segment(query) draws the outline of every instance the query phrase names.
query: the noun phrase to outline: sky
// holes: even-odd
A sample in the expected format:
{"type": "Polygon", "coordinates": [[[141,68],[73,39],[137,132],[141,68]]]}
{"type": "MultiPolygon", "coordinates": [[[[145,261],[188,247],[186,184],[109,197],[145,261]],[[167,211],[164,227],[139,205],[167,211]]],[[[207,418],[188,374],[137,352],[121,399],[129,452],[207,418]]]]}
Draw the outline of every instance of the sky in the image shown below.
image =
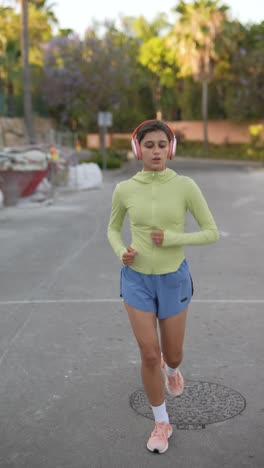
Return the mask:
{"type": "MultiPolygon", "coordinates": [[[[171,15],[171,9],[177,5],[177,0],[164,0],[160,2],[153,0],[151,2],[139,0],[133,0],[128,2],[123,0],[96,0],[92,1],[78,0],[54,0],[50,2],[55,4],[53,9],[59,21],[61,28],[71,28],[82,36],[88,26],[91,26],[94,20],[102,22],[106,19],[117,20],[117,24],[120,15],[137,17],[141,15],[145,16],[149,22],[159,13],[164,12],[171,15]]],[[[264,20],[264,4],[263,0],[227,0],[222,2],[229,6],[232,19],[237,18],[240,22],[245,24],[251,22],[258,23],[264,20]]],[[[175,18],[175,16],[169,16],[169,18],[175,18]]]]}

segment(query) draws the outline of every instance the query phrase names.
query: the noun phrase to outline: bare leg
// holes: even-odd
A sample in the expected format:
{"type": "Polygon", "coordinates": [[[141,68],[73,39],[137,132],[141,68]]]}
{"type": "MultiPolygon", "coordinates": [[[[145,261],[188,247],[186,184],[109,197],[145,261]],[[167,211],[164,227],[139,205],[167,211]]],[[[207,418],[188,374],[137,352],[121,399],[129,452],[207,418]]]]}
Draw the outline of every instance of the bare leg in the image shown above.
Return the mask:
{"type": "Polygon", "coordinates": [[[157,325],[156,314],[153,312],[145,312],[125,304],[125,305],[134,334],[139,346],[142,361],[141,370],[142,379],[149,401],[152,406],[159,406],[165,401],[164,382],[160,366],[160,355],[161,355],[157,329],[157,325]]]}
{"type": "Polygon", "coordinates": [[[164,360],[169,367],[174,369],[178,367],[182,361],[183,357],[183,345],[188,307],[185,310],[174,316],[159,321],[161,340],[161,346],[163,354],[164,360]]]}

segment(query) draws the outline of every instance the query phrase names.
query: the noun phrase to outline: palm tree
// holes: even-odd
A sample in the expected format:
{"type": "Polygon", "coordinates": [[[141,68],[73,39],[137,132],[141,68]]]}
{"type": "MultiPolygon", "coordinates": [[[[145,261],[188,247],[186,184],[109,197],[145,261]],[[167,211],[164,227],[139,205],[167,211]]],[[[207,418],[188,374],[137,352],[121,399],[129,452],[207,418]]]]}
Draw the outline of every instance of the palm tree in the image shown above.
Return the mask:
{"type": "Polygon", "coordinates": [[[25,123],[28,135],[29,143],[34,145],[35,141],[35,135],[33,123],[32,109],[31,88],[30,70],[29,59],[29,40],[28,17],[28,0],[21,0],[21,38],[22,60],[23,66],[22,70],[23,76],[24,107],[24,115],[25,123]]]}
{"type": "Polygon", "coordinates": [[[178,20],[173,28],[172,32],[169,36],[168,43],[170,47],[174,48],[180,68],[180,73],[182,77],[192,75],[194,78],[202,83],[202,113],[204,125],[204,142],[206,149],[208,144],[208,84],[212,77],[215,63],[218,59],[216,47],[216,42],[221,33],[226,17],[226,12],[229,8],[225,5],[219,5],[219,0],[196,0],[191,4],[181,0],[179,4],[174,10],[180,15],[178,20]]]}

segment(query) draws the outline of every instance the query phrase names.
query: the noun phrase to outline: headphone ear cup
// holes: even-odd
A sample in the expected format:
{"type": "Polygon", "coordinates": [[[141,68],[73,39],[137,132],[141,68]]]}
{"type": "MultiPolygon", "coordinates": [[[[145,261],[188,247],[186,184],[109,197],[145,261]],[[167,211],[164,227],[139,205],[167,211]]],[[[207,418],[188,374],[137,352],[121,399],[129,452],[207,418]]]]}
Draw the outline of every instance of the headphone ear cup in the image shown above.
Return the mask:
{"type": "Polygon", "coordinates": [[[136,138],[132,138],[131,142],[132,150],[134,155],[137,160],[142,160],[142,155],[141,151],[140,146],[137,139],[136,138]]]}
{"type": "Polygon", "coordinates": [[[173,159],[174,156],[175,158],[176,153],[177,141],[175,135],[174,135],[172,140],[170,142],[169,148],[168,159],[173,159]]]}
{"type": "Polygon", "coordinates": [[[136,159],[137,159],[137,152],[135,142],[133,138],[131,140],[131,145],[133,154],[136,159]]]}
{"type": "Polygon", "coordinates": [[[171,160],[172,158],[173,144],[173,140],[171,140],[169,144],[169,148],[168,155],[167,159],[171,160]]]}

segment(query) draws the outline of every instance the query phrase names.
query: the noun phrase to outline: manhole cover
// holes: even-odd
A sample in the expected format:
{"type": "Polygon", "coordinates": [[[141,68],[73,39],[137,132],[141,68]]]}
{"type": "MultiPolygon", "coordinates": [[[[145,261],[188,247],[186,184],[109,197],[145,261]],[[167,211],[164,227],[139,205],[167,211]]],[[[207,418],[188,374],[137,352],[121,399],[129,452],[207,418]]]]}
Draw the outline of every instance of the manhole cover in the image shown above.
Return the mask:
{"type": "MultiPolygon", "coordinates": [[[[245,409],[246,403],[245,399],[241,394],[230,388],[220,385],[212,383],[186,380],[185,383],[185,389],[183,395],[176,398],[166,394],[167,409],[171,423],[176,425],[180,429],[195,429],[204,428],[209,424],[220,422],[234,417],[239,414],[245,409]]],[[[138,389],[130,396],[130,405],[137,413],[148,418],[153,419],[153,414],[145,393],[143,389],[138,389]]]]}

